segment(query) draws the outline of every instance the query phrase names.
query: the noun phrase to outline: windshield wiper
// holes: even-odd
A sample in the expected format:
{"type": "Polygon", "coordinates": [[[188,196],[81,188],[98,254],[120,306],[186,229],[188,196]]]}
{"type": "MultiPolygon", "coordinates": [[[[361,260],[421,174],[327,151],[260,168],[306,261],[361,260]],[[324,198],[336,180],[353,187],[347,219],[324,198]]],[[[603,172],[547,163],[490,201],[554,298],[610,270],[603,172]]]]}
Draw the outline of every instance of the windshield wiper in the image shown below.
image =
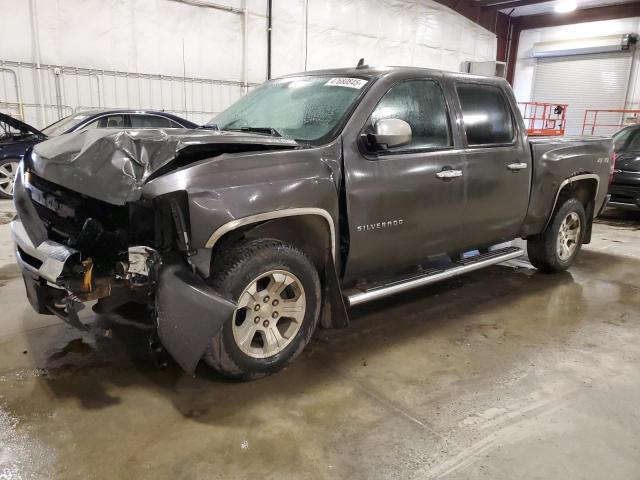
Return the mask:
{"type": "Polygon", "coordinates": [[[235,131],[250,132],[255,133],[266,134],[275,137],[282,137],[282,134],[275,129],[271,127],[245,127],[247,126],[236,129],[226,129],[224,130],[235,131]]]}

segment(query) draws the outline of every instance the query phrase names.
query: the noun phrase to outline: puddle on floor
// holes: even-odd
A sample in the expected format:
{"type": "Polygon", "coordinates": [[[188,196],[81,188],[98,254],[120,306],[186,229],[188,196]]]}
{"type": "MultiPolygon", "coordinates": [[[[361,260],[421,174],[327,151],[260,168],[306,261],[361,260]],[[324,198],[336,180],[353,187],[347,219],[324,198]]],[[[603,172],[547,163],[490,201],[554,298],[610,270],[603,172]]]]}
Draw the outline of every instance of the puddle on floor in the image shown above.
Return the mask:
{"type": "Polygon", "coordinates": [[[54,477],[54,468],[56,456],[53,450],[34,438],[21,425],[19,420],[8,413],[0,406],[0,480],[20,480],[50,478],[54,477]]]}

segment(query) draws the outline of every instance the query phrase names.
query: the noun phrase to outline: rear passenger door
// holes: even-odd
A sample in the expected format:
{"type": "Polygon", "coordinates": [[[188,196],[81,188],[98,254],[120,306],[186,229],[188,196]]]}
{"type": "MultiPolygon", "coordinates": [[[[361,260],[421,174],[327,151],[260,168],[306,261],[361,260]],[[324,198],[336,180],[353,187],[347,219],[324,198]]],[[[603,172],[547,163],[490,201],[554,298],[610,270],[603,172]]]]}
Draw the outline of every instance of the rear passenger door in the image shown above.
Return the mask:
{"type": "Polygon", "coordinates": [[[465,180],[466,211],[464,216],[466,233],[474,246],[482,246],[513,239],[519,231],[528,207],[531,170],[531,157],[526,139],[518,128],[517,117],[514,113],[515,104],[509,91],[498,83],[469,80],[456,79],[455,88],[458,96],[464,147],[463,152],[466,166],[465,180]]]}

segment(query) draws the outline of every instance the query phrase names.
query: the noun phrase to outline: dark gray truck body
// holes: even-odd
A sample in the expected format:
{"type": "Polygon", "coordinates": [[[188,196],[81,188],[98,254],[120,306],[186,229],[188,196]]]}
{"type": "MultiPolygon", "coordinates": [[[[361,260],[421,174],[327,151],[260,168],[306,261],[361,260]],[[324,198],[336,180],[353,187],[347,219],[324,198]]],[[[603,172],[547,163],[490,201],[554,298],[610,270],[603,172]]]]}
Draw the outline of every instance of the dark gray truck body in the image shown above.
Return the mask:
{"type": "Polygon", "coordinates": [[[25,160],[14,198],[19,215],[13,226],[18,261],[23,268],[29,297],[37,311],[70,315],[69,291],[80,301],[97,299],[106,304],[130,289],[156,303],[159,338],[184,369],[193,371],[210,339],[234,310],[233,299],[222,298],[205,284],[213,266],[226,247],[241,238],[262,237],[283,239],[297,244],[312,257],[321,274],[325,295],[324,325],[345,325],[347,318],[342,292],[385,281],[441,255],[450,256],[521,237],[526,238],[543,232],[563,189],[575,189],[586,207],[589,220],[588,243],[591,219],[605,207],[613,141],[597,137],[529,139],[510,87],[504,80],[414,68],[363,68],[304,73],[368,79],[369,83],[333,138],[318,146],[301,146],[296,141],[256,134],[205,130],[103,131],[80,132],[39,144],[25,160]],[[453,144],[448,149],[396,154],[364,152],[360,137],[374,107],[394,84],[424,77],[439,83],[445,95],[453,144]],[[499,87],[507,100],[516,127],[513,140],[505,144],[471,147],[467,144],[462,114],[455,86],[461,83],[480,83],[499,87]],[[120,229],[127,245],[145,245],[160,253],[145,286],[126,281],[107,264],[99,261],[98,242],[120,229]],[[70,248],[52,228],[64,207],[72,203],[73,221],[83,248],[70,248]],[[95,266],[93,286],[86,291],[78,275],[86,279],[87,265],[78,266],[91,255],[95,266]],[[441,179],[435,174],[451,168],[463,172],[459,178],[441,179]],[[100,221],[100,228],[88,221],[87,217],[100,221]]]}

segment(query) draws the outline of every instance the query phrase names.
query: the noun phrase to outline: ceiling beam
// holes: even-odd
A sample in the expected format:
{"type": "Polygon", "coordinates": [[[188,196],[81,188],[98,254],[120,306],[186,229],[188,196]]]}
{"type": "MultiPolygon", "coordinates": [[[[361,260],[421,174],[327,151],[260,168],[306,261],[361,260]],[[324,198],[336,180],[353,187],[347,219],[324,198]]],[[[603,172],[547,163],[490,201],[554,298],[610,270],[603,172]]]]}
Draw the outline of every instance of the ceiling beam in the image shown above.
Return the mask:
{"type": "Polygon", "coordinates": [[[470,0],[435,0],[436,2],[441,4],[453,10],[476,23],[480,23],[480,10],[479,6],[476,1],[470,0]]]}
{"type": "Polygon", "coordinates": [[[477,2],[481,8],[494,7],[501,9],[506,9],[535,4],[542,3],[551,2],[555,0],[480,0],[477,2]]]}
{"type": "Polygon", "coordinates": [[[548,14],[529,15],[517,17],[519,30],[523,30],[590,22],[640,16],[640,2],[628,3],[581,9],[569,13],[559,14],[554,13],[548,14]]]}

